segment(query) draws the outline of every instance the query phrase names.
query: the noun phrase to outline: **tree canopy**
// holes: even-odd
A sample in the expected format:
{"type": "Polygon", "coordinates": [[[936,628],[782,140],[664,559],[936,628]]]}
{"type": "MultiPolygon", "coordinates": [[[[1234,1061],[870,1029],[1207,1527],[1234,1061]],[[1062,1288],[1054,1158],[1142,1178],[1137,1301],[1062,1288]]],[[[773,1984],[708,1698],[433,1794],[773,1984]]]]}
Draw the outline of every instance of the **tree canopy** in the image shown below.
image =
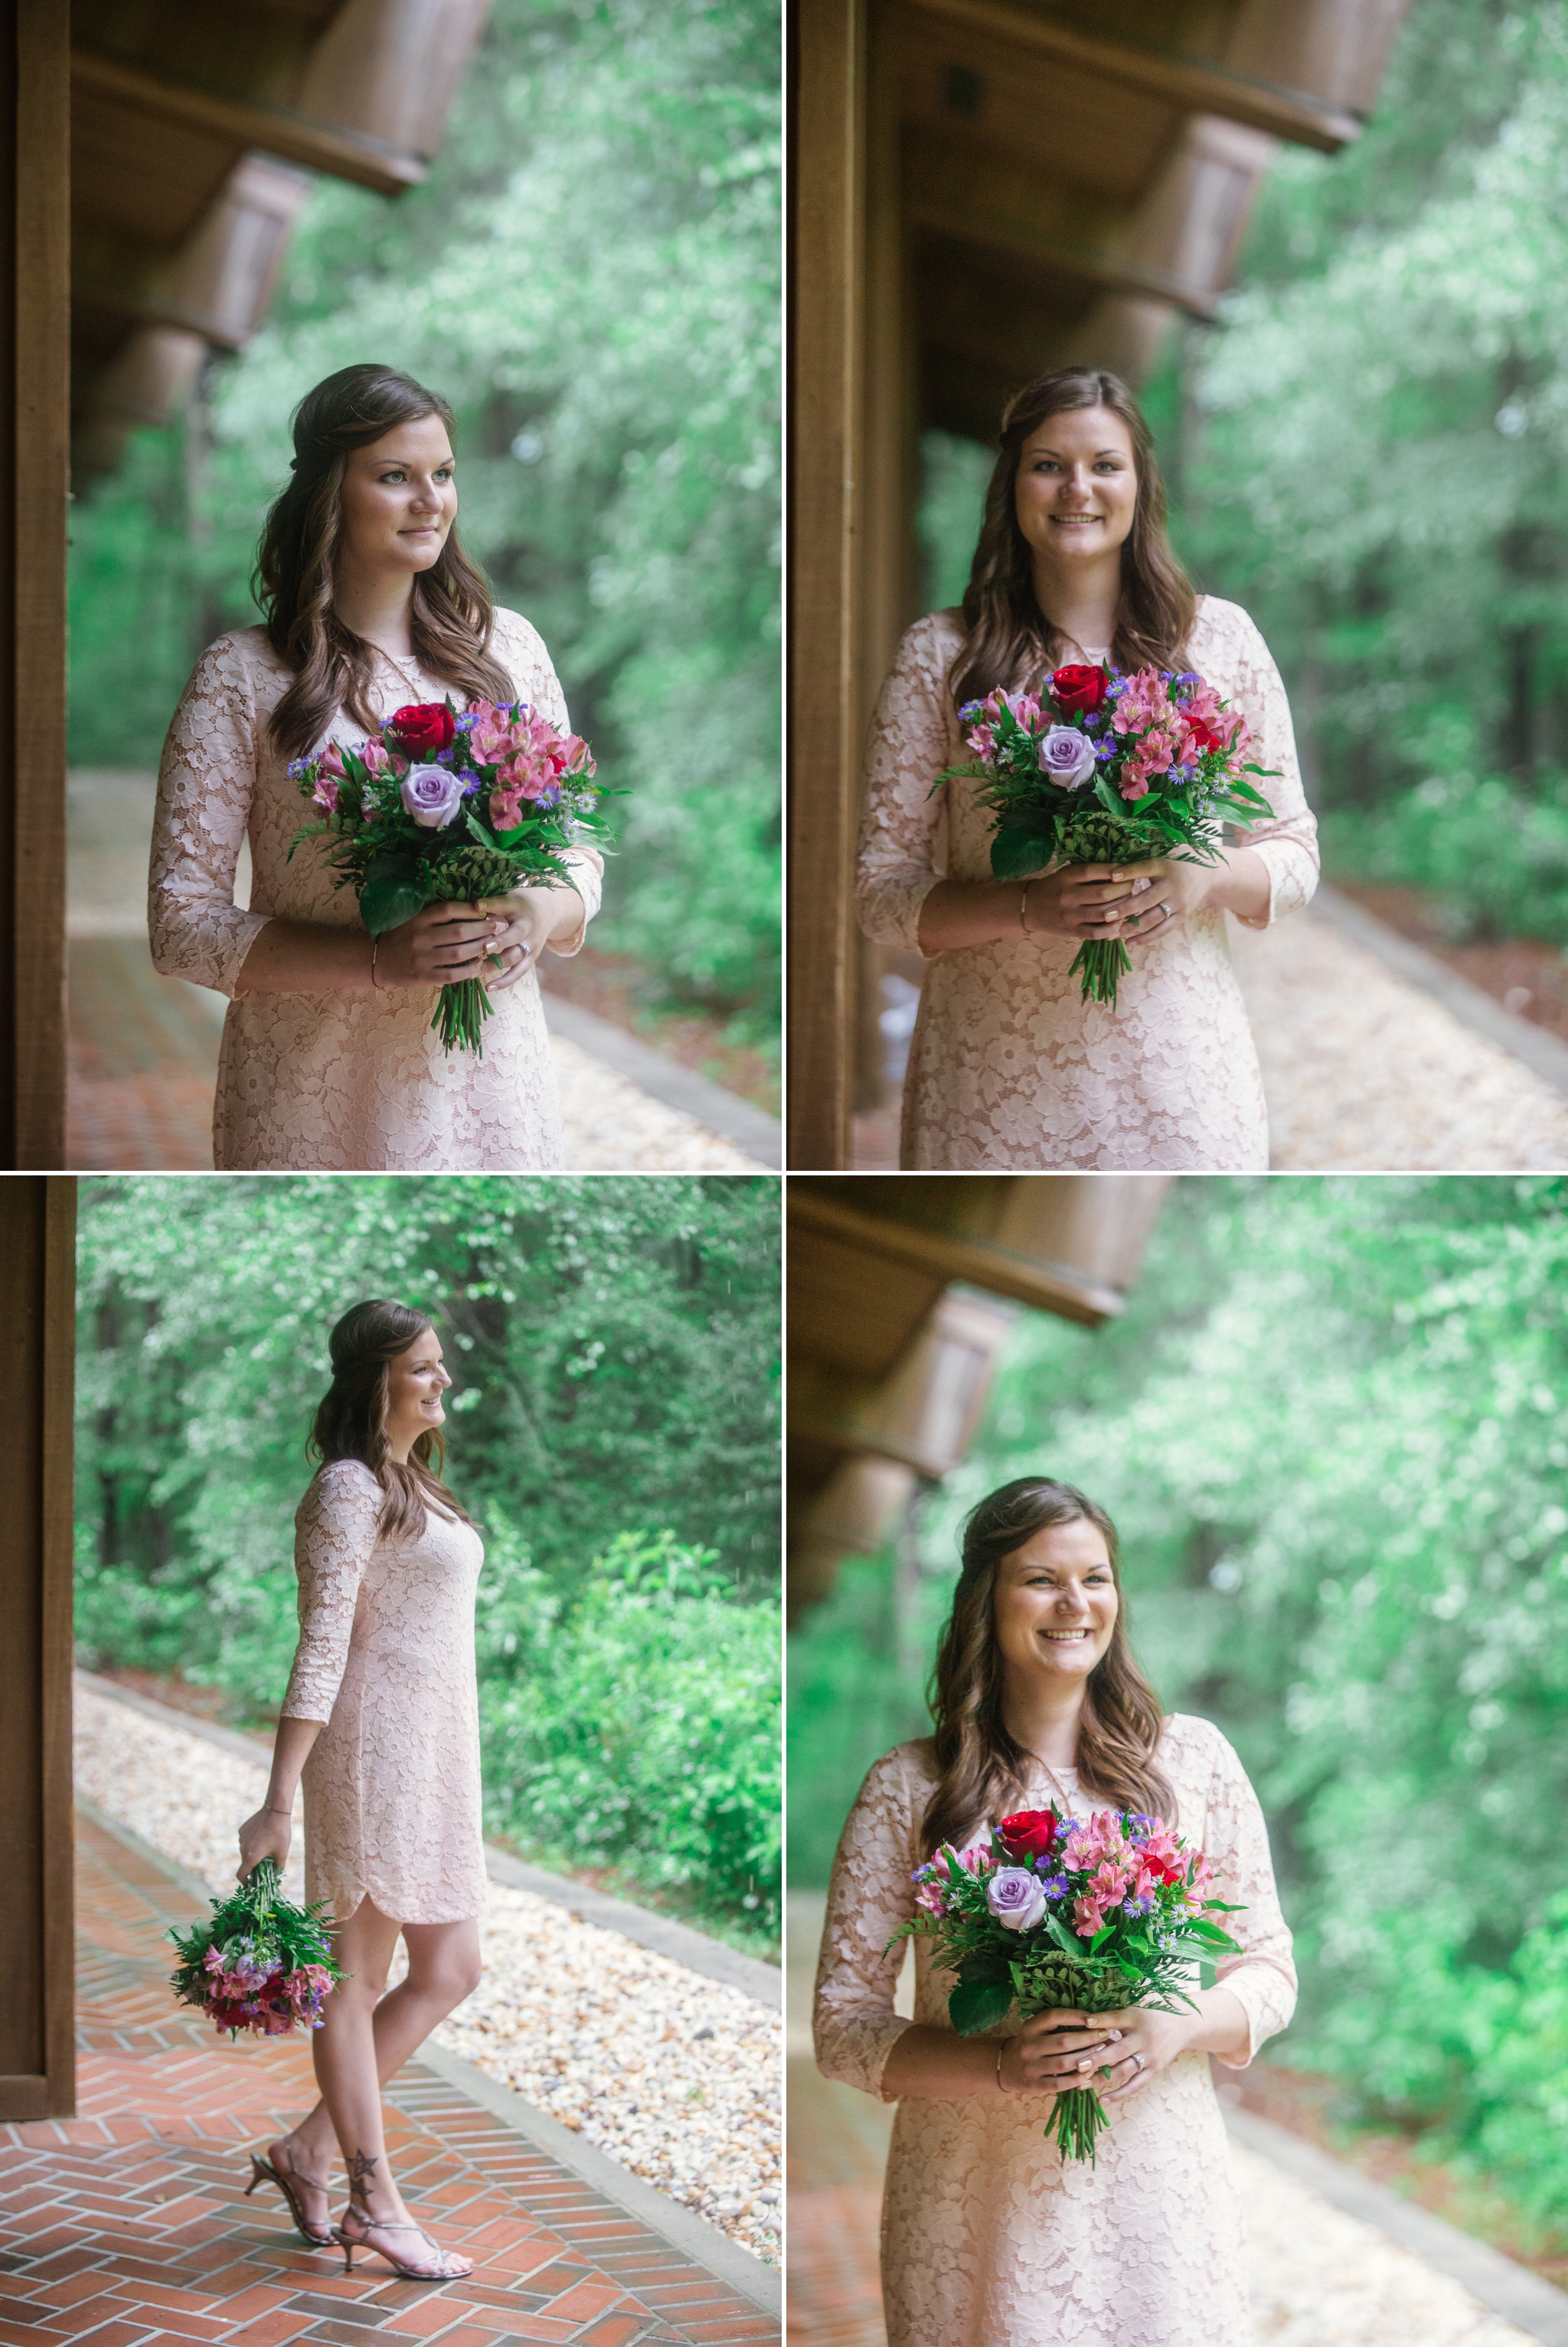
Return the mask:
{"type": "Polygon", "coordinates": [[[775,1025],[778,926],[780,439],[779,17],[772,0],[497,0],[427,182],[394,202],[326,180],[308,199],[266,327],[237,359],[213,366],[205,400],[179,425],[134,436],[122,472],[91,490],[74,523],[72,751],[78,764],[150,764],[199,651],[220,629],[255,621],[247,582],[263,514],[287,475],[289,413],[310,385],[344,364],[374,357],[403,368],[446,395],[457,411],[461,530],[506,602],[538,624],[606,780],[631,794],[612,803],[623,840],[596,941],[636,955],[674,991],[727,1011],[761,1040],[775,1025]]]}

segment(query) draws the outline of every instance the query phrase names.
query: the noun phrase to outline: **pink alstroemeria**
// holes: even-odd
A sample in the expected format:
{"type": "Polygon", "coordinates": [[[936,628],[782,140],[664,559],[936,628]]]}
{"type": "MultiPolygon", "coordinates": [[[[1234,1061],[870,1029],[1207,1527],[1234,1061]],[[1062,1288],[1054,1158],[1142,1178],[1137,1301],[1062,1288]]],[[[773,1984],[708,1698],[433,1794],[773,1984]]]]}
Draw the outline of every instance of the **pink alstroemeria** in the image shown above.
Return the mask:
{"type": "Polygon", "coordinates": [[[360,753],[362,761],[370,774],[375,776],[398,773],[406,765],[406,761],[395,758],[380,742],[371,741],[364,744],[360,753]]]}
{"type": "Polygon", "coordinates": [[[1090,1938],[1102,1927],[1104,1920],[1102,1910],[1091,1898],[1081,1896],[1075,1902],[1073,1912],[1073,1928],[1080,1936],[1090,1938]]]}
{"type": "Polygon", "coordinates": [[[475,723],[468,736],[474,758],[481,764],[496,764],[507,751],[512,741],[512,722],[509,711],[496,704],[478,702],[474,705],[475,723]]]}
{"type": "Polygon", "coordinates": [[[313,785],[312,794],[313,802],[328,813],[334,812],[339,799],[340,779],[323,771],[317,778],[313,785]]]}

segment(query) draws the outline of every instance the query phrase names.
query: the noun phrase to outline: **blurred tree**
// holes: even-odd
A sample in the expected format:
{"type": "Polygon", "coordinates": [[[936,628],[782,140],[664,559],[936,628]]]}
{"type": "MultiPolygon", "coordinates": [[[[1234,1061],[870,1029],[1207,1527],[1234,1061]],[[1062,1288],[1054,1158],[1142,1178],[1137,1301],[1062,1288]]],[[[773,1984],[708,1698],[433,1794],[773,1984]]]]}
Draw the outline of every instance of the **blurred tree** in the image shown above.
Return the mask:
{"type": "MultiPolygon", "coordinates": [[[[1163,1212],[1125,1318],[1092,1334],[1040,1315],[1020,1320],[971,1456],[926,1512],[931,1641],[950,1592],[961,1513],[997,1483],[1041,1469],[1083,1487],[1113,1512],[1127,1551],[1133,1639],[1167,1706],[1213,1717],[1236,1744],[1264,1800],[1303,1973],[1303,2004],[1284,2058],[1338,2072],[1364,2107],[1439,2128],[1440,2140],[1485,2152],[1522,2200],[1559,2223],[1568,2219],[1568,2161],[1553,2112],[1568,2101],[1568,2055],[1542,2055],[1533,2100],[1522,2106],[1507,2083],[1531,2044],[1567,2046],[1568,1873],[1558,1821],[1568,1792],[1568,1184],[1559,1178],[1299,1178],[1183,1180],[1163,1212]]],[[[854,1571],[792,1644],[791,1810],[805,1826],[799,1879],[817,1881],[861,1769],[887,1741],[915,1732],[919,1689],[897,1676],[875,1598],[892,1571],[886,1561],[854,1571]]]]}
{"type": "Polygon", "coordinates": [[[204,610],[230,627],[254,622],[247,581],[261,518],[287,473],[289,412],[311,384],[349,362],[383,358],[431,383],[457,408],[463,533],[506,602],[541,628],[606,778],[632,793],[616,803],[623,842],[595,941],[637,955],[673,993],[732,1014],[738,1033],[764,1041],[775,1030],[779,906],[780,26],[774,0],[498,0],[428,181],[394,204],[338,182],[322,182],[306,206],[267,327],[238,359],[210,370],[210,458],[193,468],[181,444],[202,421],[133,438],[125,468],[78,507],[74,529],[72,755],[81,764],[150,764],[201,643],[204,610]]]}

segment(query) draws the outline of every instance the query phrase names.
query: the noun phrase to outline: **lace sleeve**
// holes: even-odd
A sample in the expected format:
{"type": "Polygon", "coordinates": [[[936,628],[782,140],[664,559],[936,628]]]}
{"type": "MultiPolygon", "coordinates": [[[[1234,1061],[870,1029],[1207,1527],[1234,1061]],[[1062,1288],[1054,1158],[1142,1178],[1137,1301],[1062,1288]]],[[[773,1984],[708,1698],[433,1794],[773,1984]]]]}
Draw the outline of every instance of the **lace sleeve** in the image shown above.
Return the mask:
{"type": "Polygon", "coordinates": [[[1295,2008],[1296,1987],[1291,1936],[1278,1904],[1264,1815],[1236,1753],[1217,1729],[1212,1729],[1212,1771],[1208,1788],[1205,1850],[1215,1870],[1217,1896],[1245,1910],[1242,1913],[1219,1919],[1244,1952],[1217,1962],[1215,1978],[1241,2000],[1249,2018],[1248,2044],[1243,2056],[1215,2056],[1231,2068],[1246,2068],[1264,2042],[1287,2025],[1295,2008]]]}
{"type": "Polygon", "coordinates": [[[903,1959],[903,1943],[884,1956],[890,1935],[914,1913],[913,1871],[917,1809],[908,1756],[897,1749],[875,1764],[866,1778],[841,1837],[832,1877],[815,1988],[814,2030],[817,2065],[825,2075],[882,2098],[881,2078],[896,2038],[913,2024],[894,2012],[894,1998],[903,1959]]]}
{"type": "Polygon", "coordinates": [[[240,644],[226,636],[203,653],[179,705],[166,740],[159,773],[149,886],[149,928],[152,960],[159,971],[233,997],[241,965],[268,917],[237,907],[232,888],[239,853],[247,827],[255,780],[257,722],[252,676],[240,644]]]}
{"type": "MultiPolygon", "coordinates": [[[[528,701],[557,728],[569,731],[569,719],[564,694],[547,649],[538,630],[519,614],[497,609],[493,646],[496,656],[510,672],[518,698],[528,701]]],[[[599,852],[586,845],[570,850],[565,859],[582,904],[581,917],[567,938],[551,939],[548,950],[563,958],[577,955],[584,943],[588,923],[600,909],[604,860],[599,852]]]]}
{"type": "Polygon", "coordinates": [[[940,614],[923,620],[907,632],[878,698],[870,731],[866,767],[866,800],[858,848],[856,893],[860,928],[869,939],[918,952],[919,914],[925,897],[942,876],[936,852],[936,835],[942,815],[942,795],[931,795],[932,784],[949,761],[948,671],[953,648],[940,614]]]}
{"type": "Polygon", "coordinates": [[[1261,856],[1269,872],[1270,903],[1266,914],[1245,917],[1244,925],[1261,931],[1286,912],[1306,906],[1316,891],[1319,867],[1316,822],[1305,798],[1287,697],[1279,671],[1261,634],[1250,619],[1237,612],[1243,623],[1242,675],[1235,699],[1244,707],[1256,736],[1256,764],[1274,772],[1266,782],[1249,776],[1268,797],[1275,810],[1274,822],[1262,822],[1237,837],[1261,856]]]}
{"type": "Polygon", "coordinates": [[[345,1666],[363,1573],[374,1549],[384,1495],[368,1470],[350,1460],[325,1466],[303,1499],[298,1514],[295,1559],[299,1583],[300,1637],[282,1717],[329,1721],[345,1666]]]}

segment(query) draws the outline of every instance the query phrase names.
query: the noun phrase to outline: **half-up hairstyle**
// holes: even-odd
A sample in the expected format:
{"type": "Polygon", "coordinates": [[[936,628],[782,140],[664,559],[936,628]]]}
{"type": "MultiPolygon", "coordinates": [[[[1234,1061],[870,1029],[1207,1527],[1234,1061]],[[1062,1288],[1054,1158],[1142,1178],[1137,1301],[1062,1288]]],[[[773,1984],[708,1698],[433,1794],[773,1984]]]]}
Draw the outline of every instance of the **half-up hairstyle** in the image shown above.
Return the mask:
{"type": "Polygon", "coordinates": [[[979,1830],[1019,1806],[1030,1756],[1009,1733],[1004,1718],[1003,1665],[994,1628],[997,1571],[1004,1560],[1043,1528],[1080,1522],[1091,1523],[1105,1541],[1120,1603],[1110,1645],[1089,1676],[1079,1725],[1075,1764],[1081,1784],[1112,1807],[1174,1820],[1174,1795],[1154,1758],[1163,1724],[1162,1707],[1131,1653],[1116,1531],[1105,1512],[1076,1489],[1043,1477],[1025,1477],[990,1492],[970,1513],[964,1527],[961,1573],[928,1691],[939,1776],[923,1820],[926,1848],[933,1852],[948,1842],[959,1849],[979,1830]]]}
{"type": "Polygon", "coordinates": [[[329,1343],[333,1381],[317,1409],[307,1447],[308,1455],[327,1464],[352,1458],[368,1467],[386,1493],[378,1523],[378,1536],[418,1535],[425,1529],[427,1503],[447,1517],[472,1522],[440,1477],[446,1455],[441,1428],[425,1430],[412,1445],[406,1463],[390,1457],[386,1423],[390,1363],[434,1327],[431,1319],[401,1303],[373,1299],[355,1306],[333,1327],[329,1343]]]}
{"type": "Polygon", "coordinates": [[[1196,594],[1168,543],[1166,495],[1148,427],[1128,387],[1113,373],[1071,366],[1040,377],[1012,397],[1002,416],[999,453],[989,485],[980,535],[962,608],[968,635],[951,670],[955,701],[960,705],[997,689],[1037,688],[1046,671],[1060,664],[1062,648],[1035,597],[1031,548],[1018,523],[1014,493],[1023,446],[1051,415],[1103,407],[1121,419],[1132,440],[1138,485],[1132,526],[1121,548],[1121,594],[1111,655],[1122,669],[1178,667],[1195,616],[1196,594]]]}
{"type": "MultiPolygon", "coordinates": [[[[339,707],[370,733],[381,722],[371,699],[374,649],[340,620],[333,602],[334,567],[343,535],[342,492],[348,456],[402,425],[437,415],[453,435],[455,415],[445,399],[388,366],[363,363],[342,370],[317,384],[300,404],[292,419],[292,478],[268,513],[252,575],[252,593],[265,618],[267,641],[295,674],[270,719],[269,735],[280,753],[292,758],[313,751],[339,707]]],[[[455,523],[434,566],[414,576],[410,620],[413,649],[419,666],[469,697],[507,702],[514,697],[512,681],[488,652],[495,615],[487,582],[462,550],[455,523]]]]}

